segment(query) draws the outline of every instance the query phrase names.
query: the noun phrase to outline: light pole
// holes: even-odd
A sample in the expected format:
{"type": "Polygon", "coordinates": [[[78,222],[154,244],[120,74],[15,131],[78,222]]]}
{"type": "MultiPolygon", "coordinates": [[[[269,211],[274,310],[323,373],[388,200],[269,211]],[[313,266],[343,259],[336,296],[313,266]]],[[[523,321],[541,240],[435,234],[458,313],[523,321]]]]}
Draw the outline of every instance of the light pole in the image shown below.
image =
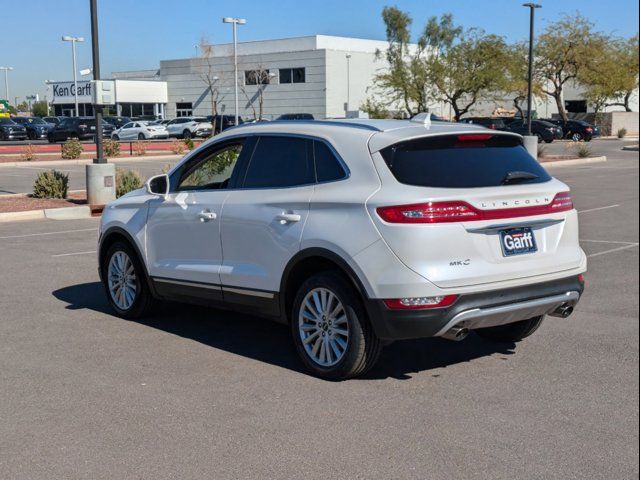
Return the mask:
{"type": "Polygon", "coordinates": [[[351,54],[346,54],[347,70],[347,96],[346,109],[345,116],[347,115],[350,108],[350,64],[351,54]]]}
{"type": "Polygon", "coordinates": [[[7,101],[9,101],[9,90],[8,75],[8,71],[10,71],[14,69],[13,67],[4,66],[0,66],[0,70],[4,70],[5,74],[5,96],[7,101]]]}
{"type": "Polygon", "coordinates": [[[246,19],[227,17],[222,18],[223,23],[229,23],[233,25],[233,43],[234,65],[234,93],[235,115],[235,125],[238,125],[239,116],[238,112],[239,108],[238,95],[238,76],[237,53],[237,25],[242,25],[246,24],[246,19]]]}
{"type": "Polygon", "coordinates": [[[532,136],[532,116],[531,112],[532,106],[532,94],[533,72],[533,63],[534,27],[534,15],[535,9],[543,7],[541,5],[533,3],[526,3],[522,6],[530,8],[530,21],[529,44],[528,74],[527,114],[527,135],[532,136]]]}
{"type": "Polygon", "coordinates": [[[75,117],[79,116],[78,93],[77,79],[76,56],[76,42],[84,42],[84,37],[62,36],[62,41],[71,42],[72,46],[73,70],[74,89],[75,105],[75,117]]]}

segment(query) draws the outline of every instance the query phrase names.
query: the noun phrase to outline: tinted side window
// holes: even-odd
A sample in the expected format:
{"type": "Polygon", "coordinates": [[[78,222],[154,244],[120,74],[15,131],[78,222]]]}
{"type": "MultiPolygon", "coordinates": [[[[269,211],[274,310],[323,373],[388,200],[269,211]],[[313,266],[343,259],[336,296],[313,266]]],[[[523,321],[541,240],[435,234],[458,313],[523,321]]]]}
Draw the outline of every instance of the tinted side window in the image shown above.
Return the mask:
{"type": "Polygon", "coordinates": [[[385,148],[381,153],[387,165],[397,180],[404,184],[427,187],[450,188],[473,188],[498,186],[507,184],[506,178],[509,173],[522,172],[533,174],[530,178],[524,176],[517,181],[522,184],[541,183],[549,181],[551,177],[534,158],[529,155],[518,139],[510,136],[480,134],[477,141],[472,139],[473,135],[453,135],[407,141],[385,148]]]}
{"type": "Polygon", "coordinates": [[[314,183],[315,179],[311,160],[308,154],[310,141],[302,138],[279,136],[265,136],[259,138],[248,166],[243,186],[245,188],[268,188],[289,187],[314,183]]]}
{"type": "Polygon", "coordinates": [[[319,141],[314,141],[314,156],[316,172],[317,182],[324,182],[338,180],[344,178],[346,174],[340,162],[336,157],[332,150],[323,142],[319,141]]]}

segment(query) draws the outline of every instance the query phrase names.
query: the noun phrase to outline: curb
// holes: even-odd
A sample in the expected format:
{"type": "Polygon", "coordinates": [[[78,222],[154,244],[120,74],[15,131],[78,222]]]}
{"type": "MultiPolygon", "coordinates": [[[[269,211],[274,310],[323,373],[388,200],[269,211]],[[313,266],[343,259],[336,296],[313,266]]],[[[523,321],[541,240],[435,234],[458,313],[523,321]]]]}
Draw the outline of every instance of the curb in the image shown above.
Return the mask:
{"type": "Polygon", "coordinates": [[[65,207],[34,210],[14,212],[6,212],[0,213],[0,223],[7,222],[43,219],[64,220],[91,218],[91,207],[84,205],[86,206],[65,207]]]}
{"type": "Polygon", "coordinates": [[[639,151],[639,145],[629,145],[631,146],[626,146],[622,147],[622,150],[625,151],[639,151]]]}
{"type": "MultiPolygon", "coordinates": [[[[93,159],[75,159],[71,160],[31,161],[0,162],[0,168],[5,167],[34,166],[62,166],[85,165],[93,163],[93,159]]],[[[108,162],[117,164],[118,163],[133,161],[133,162],[149,160],[150,161],[161,160],[165,160],[169,161],[174,160],[178,160],[184,157],[188,152],[183,155],[151,155],[127,157],[119,157],[111,159],[108,159],[108,162]]]]}
{"type": "Polygon", "coordinates": [[[578,158],[580,159],[564,160],[553,161],[543,162],[538,162],[544,167],[552,167],[571,166],[591,164],[598,163],[602,163],[607,161],[607,156],[596,156],[598,157],[578,158]]]}

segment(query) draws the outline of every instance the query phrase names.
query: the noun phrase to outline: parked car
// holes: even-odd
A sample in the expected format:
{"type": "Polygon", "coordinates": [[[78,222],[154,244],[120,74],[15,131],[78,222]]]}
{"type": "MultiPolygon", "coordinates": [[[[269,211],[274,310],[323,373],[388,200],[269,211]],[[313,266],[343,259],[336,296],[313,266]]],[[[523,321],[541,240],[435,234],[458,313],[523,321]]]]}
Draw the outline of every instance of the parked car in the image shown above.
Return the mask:
{"type": "MultiPolygon", "coordinates": [[[[70,138],[76,138],[81,140],[94,138],[95,134],[95,127],[96,123],[94,117],[65,117],[62,121],[48,132],[47,140],[51,143],[68,140],[70,138]]],[[[114,128],[111,124],[103,120],[102,124],[103,136],[109,138],[114,128]]]]}
{"type": "Polygon", "coordinates": [[[116,129],[120,128],[132,121],[133,120],[128,117],[124,116],[106,116],[102,118],[107,122],[111,124],[116,129]]]}
{"type": "Polygon", "coordinates": [[[506,130],[506,123],[503,118],[487,117],[468,117],[460,120],[461,123],[466,123],[480,125],[490,129],[497,130],[506,130]]]}
{"type": "Polygon", "coordinates": [[[63,119],[67,117],[53,116],[46,116],[48,117],[43,117],[43,120],[48,123],[53,125],[57,125],[63,119]]]}
{"type": "Polygon", "coordinates": [[[168,132],[165,126],[155,122],[147,121],[139,121],[135,122],[130,122],[112,132],[111,138],[115,140],[143,140],[169,138],[168,132]]]}
{"type": "MultiPolygon", "coordinates": [[[[561,128],[557,126],[547,122],[539,120],[532,120],[532,134],[538,137],[538,142],[552,143],[556,139],[561,139],[563,134],[561,128]]],[[[526,121],[524,122],[518,120],[507,123],[505,130],[523,135],[527,135],[528,131],[528,126],[526,121]]]]}
{"type": "MultiPolygon", "coordinates": [[[[214,134],[217,134],[227,129],[235,126],[235,116],[229,115],[216,115],[214,120],[214,115],[206,116],[206,120],[213,125],[215,130],[214,134]]],[[[239,115],[238,120],[239,125],[244,123],[244,120],[239,115]]]]}
{"type": "Polygon", "coordinates": [[[24,126],[27,132],[27,135],[30,140],[41,139],[46,139],[49,131],[56,125],[48,123],[39,117],[13,117],[12,119],[16,122],[24,126]]]}
{"type": "Polygon", "coordinates": [[[259,123],[228,130],[197,148],[165,174],[150,178],[143,187],[109,204],[102,214],[98,244],[99,270],[108,300],[115,313],[125,318],[143,317],[158,299],[188,301],[250,312],[288,324],[299,356],[310,372],[323,378],[342,379],[364,374],[376,361],[383,345],[395,340],[428,337],[462,340],[471,330],[491,341],[514,343],[534,333],[546,316],[568,317],[582,295],[586,258],[578,240],[578,217],[567,185],[551,177],[525,150],[521,136],[464,124],[431,124],[429,128],[412,121],[352,121],[312,121],[259,123]]]}
{"type": "Polygon", "coordinates": [[[574,141],[579,141],[583,140],[587,142],[600,135],[600,130],[587,122],[582,120],[569,120],[565,122],[561,119],[546,119],[544,120],[562,128],[564,136],[564,138],[570,139],[574,141]]]}
{"type": "Polygon", "coordinates": [[[15,122],[10,118],[0,117],[0,140],[23,140],[27,138],[27,131],[25,127],[15,122]]]}
{"type": "Polygon", "coordinates": [[[306,113],[290,113],[286,114],[283,114],[276,118],[276,120],[314,120],[314,116],[312,114],[306,113]]]}
{"type": "Polygon", "coordinates": [[[170,137],[183,138],[187,139],[194,137],[208,137],[212,135],[212,124],[204,117],[180,117],[170,121],[166,126],[168,133],[170,137]]]}

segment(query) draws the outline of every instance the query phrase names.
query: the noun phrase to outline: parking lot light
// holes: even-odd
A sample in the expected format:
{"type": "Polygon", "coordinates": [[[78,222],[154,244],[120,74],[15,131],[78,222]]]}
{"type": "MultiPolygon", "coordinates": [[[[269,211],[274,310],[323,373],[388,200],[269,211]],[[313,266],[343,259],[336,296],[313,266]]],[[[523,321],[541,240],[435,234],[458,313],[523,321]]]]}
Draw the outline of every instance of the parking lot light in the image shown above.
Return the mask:
{"type": "Polygon", "coordinates": [[[234,66],[234,94],[235,116],[235,124],[237,127],[239,120],[239,116],[238,109],[239,111],[238,90],[238,76],[237,53],[237,25],[242,25],[246,24],[246,19],[229,17],[223,17],[222,22],[233,25],[233,44],[234,66]]]}
{"type": "Polygon", "coordinates": [[[84,37],[62,36],[62,41],[71,42],[72,46],[73,70],[74,89],[75,107],[75,116],[79,116],[78,91],[77,81],[76,52],[76,42],[84,42],[84,37]]]}
{"type": "Polygon", "coordinates": [[[8,75],[8,71],[10,71],[14,69],[13,67],[5,66],[0,66],[0,70],[4,70],[5,74],[5,97],[8,102],[9,100],[9,90],[8,75]]]}

